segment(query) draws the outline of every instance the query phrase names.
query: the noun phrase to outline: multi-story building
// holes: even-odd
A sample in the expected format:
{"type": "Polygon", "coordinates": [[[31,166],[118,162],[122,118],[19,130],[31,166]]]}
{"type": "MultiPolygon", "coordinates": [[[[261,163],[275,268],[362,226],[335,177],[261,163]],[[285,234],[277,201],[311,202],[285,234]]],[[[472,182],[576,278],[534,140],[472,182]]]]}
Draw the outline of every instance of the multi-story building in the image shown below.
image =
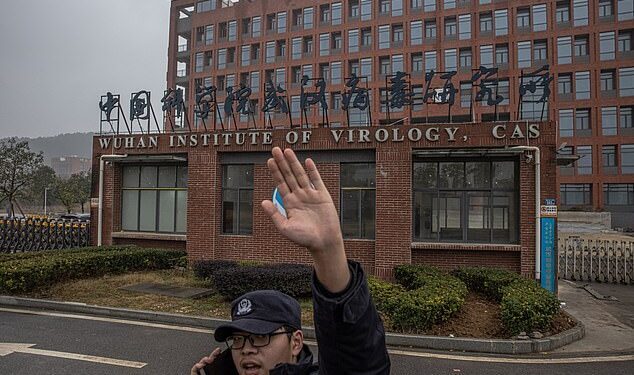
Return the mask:
{"type": "MultiPolygon", "coordinates": [[[[488,121],[544,118],[558,122],[560,154],[577,154],[581,158],[573,165],[560,167],[559,209],[613,211],[614,226],[634,226],[634,87],[634,0],[471,0],[373,0],[289,1],[173,0],[172,5],[169,46],[168,87],[184,88],[192,126],[201,128],[201,121],[194,119],[196,87],[215,85],[220,109],[226,97],[226,87],[238,87],[240,83],[250,88],[254,118],[239,114],[236,119],[238,129],[292,121],[282,114],[267,115],[263,113],[265,82],[269,80],[285,89],[294,123],[301,122],[300,97],[302,75],[326,79],[330,126],[366,124],[488,121]],[[450,116],[445,106],[416,104],[386,116],[385,94],[386,77],[398,71],[408,72],[412,93],[421,95],[425,85],[425,72],[457,71],[452,81],[458,91],[450,116]],[[496,92],[505,99],[495,108],[473,102],[472,73],[481,66],[498,68],[496,92]],[[371,92],[370,113],[352,111],[347,115],[340,109],[346,81],[352,74],[365,77],[371,92]],[[538,69],[547,64],[553,80],[548,105],[525,103],[542,95],[541,91],[525,96],[520,108],[520,76],[538,69]]],[[[320,122],[320,115],[314,111],[308,121],[320,122]]]]}
{"type": "Polygon", "coordinates": [[[90,158],[86,158],[80,157],[76,155],[71,156],[55,157],[51,158],[51,166],[55,172],[58,176],[63,178],[67,178],[74,174],[82,172],[88,172],[91,167],[91,162],[90,158]]]}

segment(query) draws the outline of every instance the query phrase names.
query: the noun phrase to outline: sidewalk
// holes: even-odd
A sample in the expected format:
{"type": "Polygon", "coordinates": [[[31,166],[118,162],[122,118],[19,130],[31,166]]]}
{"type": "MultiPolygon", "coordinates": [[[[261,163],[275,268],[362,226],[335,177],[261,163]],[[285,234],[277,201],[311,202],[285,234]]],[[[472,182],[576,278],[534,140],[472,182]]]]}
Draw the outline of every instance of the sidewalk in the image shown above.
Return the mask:
{"type": "Polygon", "coordinates": [[[584,324],[585,328],[585,337],[575,342],[555,350],[554,353],[605,352],[629,352],[634,351],[634,285],[628,285],[575,282],[560,279],[559,286],[559,299],[566,304],[564,310],[584,324]],[[611,296],[617,300],[601,299],[602,296],[606,297],[611,296]],[[583,289],[586,284],[589,290],[583,289]]]}

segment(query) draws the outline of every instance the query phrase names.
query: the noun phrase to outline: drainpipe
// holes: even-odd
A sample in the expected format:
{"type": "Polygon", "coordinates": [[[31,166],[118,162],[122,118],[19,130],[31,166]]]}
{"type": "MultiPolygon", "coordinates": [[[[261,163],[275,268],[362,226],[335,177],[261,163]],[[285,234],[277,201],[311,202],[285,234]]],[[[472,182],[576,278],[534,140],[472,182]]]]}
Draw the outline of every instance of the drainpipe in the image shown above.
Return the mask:
{"type": "Polygon", "coordinates": [[[102,246],[102,241],[103,201],[103,182],[105,161],[116,160],[122,159],[127,157],[127,154],[124,155],[110,154],[108,155],[101,155],[100,158],[99,181],[99,198],[98,213],[97,246],[102,246]]]}
{"type": "Polygon", "coordinates": [[[535,162],[535,239],[535,244],[536,248],[535,259],[535,280],[541,280],[541,255],[540,251],[541,237],[541,208],[540,204],[541,190],[541,176],[540,153],[539,147],[535,146],[516,146],[509,149],[516,150],[530,151],[534,152],[535,162]]]}

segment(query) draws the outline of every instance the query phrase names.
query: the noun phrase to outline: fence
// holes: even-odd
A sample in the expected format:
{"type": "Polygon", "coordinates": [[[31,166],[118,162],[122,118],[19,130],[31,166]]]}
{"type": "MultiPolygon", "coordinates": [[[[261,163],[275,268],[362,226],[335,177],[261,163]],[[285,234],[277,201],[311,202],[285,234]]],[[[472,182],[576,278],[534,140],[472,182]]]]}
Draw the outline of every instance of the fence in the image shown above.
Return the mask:
{"type": "Polygon", "coordinates": [[[634,284],[634,240],[596,240],[578,237],[560,237],[558,248],[558,263],[559,277],[564,279],[580,281],[592,281],[613,283],[634,284]]]}
{"type": "Polygon", "coordinates": [[[26,219],[4,220],[0,219],[0,253],[9,253],[33,251],[53,249],[60,249],[89,246],[90,242],[90,222],[86,221],[71,220],[37,219],[26,219]]]}

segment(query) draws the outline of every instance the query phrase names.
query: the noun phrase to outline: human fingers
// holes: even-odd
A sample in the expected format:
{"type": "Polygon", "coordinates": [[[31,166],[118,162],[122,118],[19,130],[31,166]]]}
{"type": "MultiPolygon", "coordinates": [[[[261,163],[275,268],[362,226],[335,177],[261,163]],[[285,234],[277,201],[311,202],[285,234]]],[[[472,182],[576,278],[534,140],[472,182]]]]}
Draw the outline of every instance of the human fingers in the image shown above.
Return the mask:
{"type": "Polygon", "coordinates": [[[311,182],[315,189],[320,190],[325,189],[325,186],[317,168],[313,160],[308,157],[305,162],[309,177],[311,182]]]}
{"type": "Polygon", "coordinates": [[[292,149],[285,149],[284,154],[295,177],[298,183],[301,188],[310,188],[310,180],[303,167],[301,163],[292,149]]]}
{"type": "Polygon", "coordinates": [[[285,222],[287,219],[283,217],[283,216],[270,200],[263,200],[261,205],[266,214],[270,217],[277,229],[281,232],[285,222]]]}
{"type": "Polygon", "coordinates": [[[284,178],[276,162],[273,158],[267,160],[267,165],[272,176],[273,180],[281,195],[283,197],[290,192],[290,190],[284,179],[284,178]]]}
{"type": "Polygon", "coordinates": [[[299,189],[299,185],[291,168],[287,160],[285,155],[279,147],[273,147],[272,154],[274,159],[280,172],[290,191],[293,192],[299,189]]]}
{"type": "Polygon", "coordinates": [[[221,352],[221,348],[216,348],[209,356],[205,357],[204,357],[197,363],[192,367],[191,372],[192,375],[199,375],[204,374],[204,372],[203,368],[207,365],[213,363],[215,359],[219,356],[221,352]]]}

